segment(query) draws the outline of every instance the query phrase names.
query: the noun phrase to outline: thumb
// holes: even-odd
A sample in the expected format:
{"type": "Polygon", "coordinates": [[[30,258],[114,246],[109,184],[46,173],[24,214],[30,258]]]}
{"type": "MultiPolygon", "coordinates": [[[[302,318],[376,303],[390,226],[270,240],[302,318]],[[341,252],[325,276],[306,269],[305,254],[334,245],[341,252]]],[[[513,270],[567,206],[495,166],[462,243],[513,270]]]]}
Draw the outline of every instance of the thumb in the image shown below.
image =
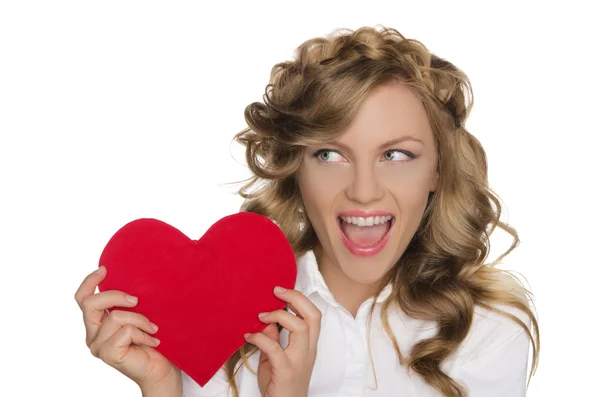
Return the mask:
{"type": "Polygon", "coordinates": [[[273,340],[279,342],[279,332],[275,323],[271,323],[261,332],[273,340]]]}
{"type": "MultiPolygon", "coordinates": [[[[271,339],[279,343],[279,333],[277,327],[275,323],[271,323],[264,329],[263,329],[262,333],[271,339]]],[[[260,349],[259,362],[259,366],[261,366],[269,361],[268,356],[261,350],[260,349]]]]}

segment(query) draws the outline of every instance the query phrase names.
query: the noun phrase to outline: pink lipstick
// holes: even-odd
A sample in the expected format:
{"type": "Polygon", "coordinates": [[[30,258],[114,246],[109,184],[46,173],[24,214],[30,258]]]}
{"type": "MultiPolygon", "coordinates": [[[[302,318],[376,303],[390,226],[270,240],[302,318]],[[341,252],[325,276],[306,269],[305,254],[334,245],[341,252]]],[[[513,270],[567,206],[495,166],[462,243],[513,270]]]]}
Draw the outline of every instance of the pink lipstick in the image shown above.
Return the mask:
{"type": "Polygon", "coordinates": [[[337,218],[339,234],[346,248],[354,255],[363,257],[376,255],[385,247],[391,235],[393,230],[395,230],[395,217],[390,212],[373,210],[365,211],[354,210],[352,211],[346,211],[339,214],[337,218]],[[340,222],[346,222],[339,217],[362,217],[387,216],[391,215],[392,219],[388,222],[391,222],[389,228],[383,238],[375,244],[370,246],[359,246],[350,241],[342,229],[340,222]]]}

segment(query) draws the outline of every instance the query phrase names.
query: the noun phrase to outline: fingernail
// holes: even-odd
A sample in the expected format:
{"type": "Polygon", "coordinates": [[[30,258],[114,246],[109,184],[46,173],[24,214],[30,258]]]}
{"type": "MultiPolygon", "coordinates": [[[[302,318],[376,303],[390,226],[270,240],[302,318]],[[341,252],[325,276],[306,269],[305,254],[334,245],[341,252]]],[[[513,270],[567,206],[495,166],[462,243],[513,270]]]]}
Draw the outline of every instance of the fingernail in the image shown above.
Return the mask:
{"type": "Polygon", "coordinates": [[[160,344],[160,340],[156,338],[152,337],[150,338],[154,341],[153,342],[157,344],[157,345],[160,344]]]}
{"type": "Polygon", "coordinates": [[[95,274],[100,274],[104,271],[105,267],[104,266],[100,266],[97,270],[94,271],[95,274]]]}
{"type": "Polygon", "coordinates": [[[138,302],[138,298],[130,295],[126,295],[125,299],[132,303],[136,303],[138,302]]]}
{"type": "Polygon", "coordinates": [[[270,313],[266,312],[262,312],[264,313],[260,313],[259,312],[258,317],[263,318],[265,317],[270,313]]]}
{"type": "Polygon", "coordinates": [[[158,326],[155,324],[151,322],[150,321],[150,325],[154,332],[156,332],[158,330],[158,326]]]}
{"type": "Polygon", "coordinates": [[[275,293],[283,293],[287,291],[287,289],[279,286],[276,286],[274,290],[275,293]]]}
{"type": "Polygon", "coordinates": [[[250,333],[246,333],[245,335],[244,333],[244,337],[247,341],[249,339],[252,334],[250,333]]]}

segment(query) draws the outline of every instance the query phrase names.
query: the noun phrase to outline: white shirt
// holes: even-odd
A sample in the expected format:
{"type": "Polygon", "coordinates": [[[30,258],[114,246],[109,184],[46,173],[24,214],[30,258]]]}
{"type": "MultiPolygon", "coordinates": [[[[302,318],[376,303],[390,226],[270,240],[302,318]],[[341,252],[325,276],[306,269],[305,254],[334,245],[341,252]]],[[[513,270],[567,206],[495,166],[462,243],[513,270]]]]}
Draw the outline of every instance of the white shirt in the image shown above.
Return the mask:
{"type": "MultiPolygon", "coordinates": [[[[309,386],[309,397],[442,397],[441,393],[432,388],[418,375],[412,372],[408,374],[399,364],[395,349],[381,324],[379,316],[381,303],[391,293],[391,285],[385,289],[377,301],[371,324],[371,351],[378,382],[376,389],[367,343],[367,324],[368,312],[373,301],[373,296],[361,305],[355,318],[334,299],[319,270],[314,253],[310,251],[297,258],[298,273],[295,288],[309,298],[321,311],[322,319],[316,359],[309,386]]],[[[510,319],[476,306],[471,329],[456,353],[441,365],[441,369],[470,392],[469,397],[520,397],[525,395],[529,354],[529,338],[523,329],[510,319]]],[[[412,319],[402,312],[390,312],[389,321],[402,353],[406,357],[413,344],[421,340],[437,335],[437,323],[412,319]]],[[[184,397],[229,397],[225,369],[221,368],[203,388],[183,372],[183,385],[184,397]]],[[[241,397],[260,397],[256,376],[243,365],[236,378],[241,397]]],[[[501,308],[517,316],[530,327],[530,320],[524,313],[513,308],[502,306],[501,308]]],[[[280,345],[285,348],[288,343],[289,331],[282,329],[280,336],[280,345]]],[[[259,351],[249,357],[249,365],[257,372],[259,351]]]]}

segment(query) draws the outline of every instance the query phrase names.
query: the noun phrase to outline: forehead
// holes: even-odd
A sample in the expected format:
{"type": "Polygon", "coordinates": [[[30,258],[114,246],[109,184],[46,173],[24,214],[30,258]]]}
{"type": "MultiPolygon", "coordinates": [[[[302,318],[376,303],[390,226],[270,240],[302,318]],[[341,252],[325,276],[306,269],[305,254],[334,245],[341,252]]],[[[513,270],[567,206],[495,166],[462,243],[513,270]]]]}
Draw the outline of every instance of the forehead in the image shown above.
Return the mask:
{"type": "MultiPolygon", "coordinates": [[[[379,146],[381,143],[406,136],[410,136],[421,140],[425,146],[433,144],[433,136],[425,109],[420,100],[407,86],[401,83],[391,83],[376,87],[369,93],[361,105],[355,117],[346,130],[336,141],[347,146],[360,149],[379,146]]],[[[407,144],[421,145],[416,141],[406,140],[407,144]]]]}

